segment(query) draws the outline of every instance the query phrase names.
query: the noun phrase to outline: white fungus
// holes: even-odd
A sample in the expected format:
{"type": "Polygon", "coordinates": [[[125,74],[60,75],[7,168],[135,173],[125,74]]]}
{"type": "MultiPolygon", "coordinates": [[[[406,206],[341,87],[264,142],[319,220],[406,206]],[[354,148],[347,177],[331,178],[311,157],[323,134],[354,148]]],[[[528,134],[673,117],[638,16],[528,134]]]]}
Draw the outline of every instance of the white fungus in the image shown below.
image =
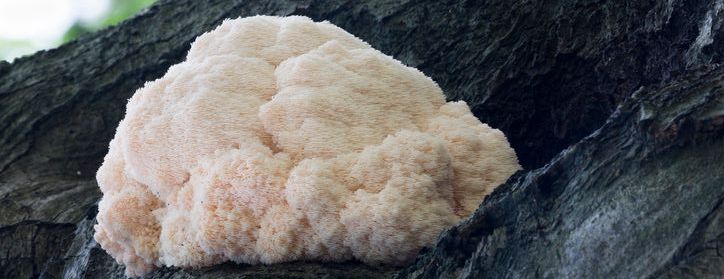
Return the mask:
{"type": "Polygon", "coordinates": [[[410,261],[423,246],[431,244],[436,235],[476,209],[485,196],[521,167],[503,133],[478,121],[464,102],[446,102],[439,86],[421,72],[375,50],[366,43],[328,22],[314,22],[307,18],[258,16],[225,21],[221,26],[195,39],[185,61],[171,67],[163,78],[147,83],[133,95],[96,178],[104,195],[99,204],[95,240],[125,267],[128,276],[141,276],[157,266],[201,267],[227,261],[252,264],[305,260],[338,261],[357,259],[370,264],[400,265],[410,261]]]}

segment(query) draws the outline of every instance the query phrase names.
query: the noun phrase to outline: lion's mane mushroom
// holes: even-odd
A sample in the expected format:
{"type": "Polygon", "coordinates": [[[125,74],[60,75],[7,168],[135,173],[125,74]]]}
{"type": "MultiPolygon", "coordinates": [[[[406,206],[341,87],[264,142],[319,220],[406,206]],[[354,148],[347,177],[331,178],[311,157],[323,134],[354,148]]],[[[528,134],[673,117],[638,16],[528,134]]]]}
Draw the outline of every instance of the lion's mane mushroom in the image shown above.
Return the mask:
{"type": "Polygon", "coordinates": [[[355,258],[368,263],[402,264],[412,259],[420,248],[431,243],[438,233],[472,212],[487,194],[521,167],[504,134],[478,121],[464,102],[446,102],[439,86],[419,71],[404,65],[343,30],[327,22],[314,22],[307,18],[258,16],[226,21],[218,28],[195,39],[185,61],[170,68],[163,78],[147,83],[133,95],[96,178],[104,195],[99,204],[95,238],[102,247],[125,266],[128,276],[142,275],[156,266],[200,267],[229,260],[249,264],[304,260],[341,261],[355,258]]]}

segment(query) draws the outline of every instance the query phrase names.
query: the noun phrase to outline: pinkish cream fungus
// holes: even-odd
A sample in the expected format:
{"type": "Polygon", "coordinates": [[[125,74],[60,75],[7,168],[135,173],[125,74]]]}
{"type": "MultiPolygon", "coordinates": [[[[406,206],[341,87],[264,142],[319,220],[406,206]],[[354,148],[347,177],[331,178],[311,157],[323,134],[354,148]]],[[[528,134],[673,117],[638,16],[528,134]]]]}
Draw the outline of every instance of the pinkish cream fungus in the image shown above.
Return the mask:
{"type": "Polygon", "coordinates": [[[476,209],[485,196],[520,168],[515,154],[503,133],[480,122],[464,102],[446,102],[439,86],[421,72],[375,50],[362,40],[327,22],[314,22],[308,18],[258,16],[225,21],[221,26],[195,39],[185,61],[171,67],[163,78],[147,83],[134,94],[96,178],[104,195],[99,204],[95,238],[106,251],[126,267],[127,276],[140,276],[159,266],[200,267],[227,261],[252,264],[300,260],[337,261],[356,259],[372,264],[403,264],[411,260],[423,246],[430,245],[441,231],[456,223],[476,209]]]}

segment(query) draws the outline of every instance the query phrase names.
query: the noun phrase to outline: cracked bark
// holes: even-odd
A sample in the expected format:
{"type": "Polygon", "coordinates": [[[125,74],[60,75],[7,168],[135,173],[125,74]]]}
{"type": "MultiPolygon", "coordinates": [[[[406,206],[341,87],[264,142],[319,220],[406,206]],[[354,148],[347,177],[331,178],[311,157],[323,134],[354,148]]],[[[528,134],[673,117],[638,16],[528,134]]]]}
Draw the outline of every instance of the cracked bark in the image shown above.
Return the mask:
{"type": "MultiPolygon", "coordinates": [[[[217,1],[163,0],[135,18],[50,51],[41,52],[9,64],[0,61],[0,256],[0,278],[122,277],[122,268],[91,242],[92,226],[99,193],[94,177],[130,95],[146,81],[160,77],[170,65],[180,62],[194,37],[213,28],[225,18],[261,14],[283,15],[300,14],[319,20],[328,20],[369,42],[375,48],[421,70],[439,83],[450,100],[467,100],[478,118],[505,132],[528,172],[521,172],[492,195],[471,218],[447,232],[412,265],[402,270],[399,277],[429,277],[452,275],[478,277],[642,277],[721,276],[722,234],[722,186],[721,72],[718,68],[724,49],[717,1],[586,1],[582,0],[522,1],[497,0],[485,1],[319,1],[315,0],[285,1],[217,1]],[[660,205],[679,206],[687,217],[660,205]],[[649,215],[640,216],[629,208],[638,208],[649,215]]],[[[392,276],[395,270],[368,267],[355,263],[334,264],[294,263],[254,267],[229,264],[193,271],[164,268],[152,274],[150,278],[297,277],[392,276]]]]}
{"type": "Polygon", "coordinates": [[[561,153],[543,168],[527,172],[520,172],[486,199],[472,217],[443,234],[434,248],[422,254],[416,262],[398,274],[398,278],[505,278],[528,277],[563,278],[721,278],[724,274],[724,259],[719,249],[724,246],[724,95],[724,67],[692,74],[669,84],[642,89],[625,101],[600,129],[561,153]]]}

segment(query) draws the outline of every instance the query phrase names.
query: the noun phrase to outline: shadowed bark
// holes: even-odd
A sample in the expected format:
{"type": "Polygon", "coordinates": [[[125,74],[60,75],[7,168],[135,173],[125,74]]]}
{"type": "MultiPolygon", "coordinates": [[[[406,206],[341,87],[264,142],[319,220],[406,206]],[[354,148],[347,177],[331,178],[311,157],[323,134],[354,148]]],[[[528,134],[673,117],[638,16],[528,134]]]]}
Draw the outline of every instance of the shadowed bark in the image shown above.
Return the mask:
{"type": "Polygon", "coordinates": [[[438,241],[435,248],[422,254],[415,263],[399,274],[399,278],[514,278],[519,277],[574,278],[721,278],[724,274],[724,170],[724,68],[707,73],[696,73],[665,86],[641,89],[625,102],[600,129],[563,152],[543,168],[528,172],[521,171],[487,198],[471,218],[446,232],[438,241]]]}

